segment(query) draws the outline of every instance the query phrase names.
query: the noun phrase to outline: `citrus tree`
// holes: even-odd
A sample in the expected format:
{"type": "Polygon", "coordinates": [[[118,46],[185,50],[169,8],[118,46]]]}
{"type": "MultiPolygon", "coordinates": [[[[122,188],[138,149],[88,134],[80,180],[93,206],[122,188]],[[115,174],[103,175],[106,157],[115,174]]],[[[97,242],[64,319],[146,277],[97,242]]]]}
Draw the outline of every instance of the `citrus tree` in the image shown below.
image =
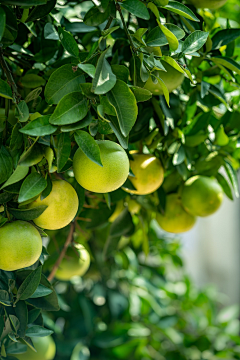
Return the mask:
{"type": "Polygon", "coordinates": [[[145,1],[135,0],[116,1],[112,0],[77,1],[59,0],[0,0],[0,282],[0,339],[2,359],[54,359],[55,345],[51,337],[52,332],[61,333],[61,320],[58,326],[58,313],[46,314],[61,309],[63,322],[69,321],[66,338],[73,339],[64,353],[59,334],[60,358],[84,359],[104,357],[128,358],[139,358],[162,359],[211,357],[226,349],[234,359],[238,356],[236,330],[228,331],[229,336],[224,338],[224,316],[216,323],[211,320],[207,324],[219,330],[219,343],[211,345],[211,333],[205,333],[198,343],[202,324],[196,326],[191,339],[190,320],[181,316],[182,311],[194,317],[189,308],[196,299],[189,292],[189,281],[183,277],[172,284],[168,276],[163,278],[165,266],[150,266],[147,270],[140,256],[153,256],[153,251],[168,254],[174,263],[181,263],[179,256],[158,234],[157,225],[169,233],[181,233],[191,229],[199,216],[211,216],[221,205],[224,194],[229,198],[238,197],[237,172],[240,158],[239,143],[240,34],[239,5],[235,0],[182,1],[162,0],[145,1]],[[162,287],[177,308],[174,322],[167,311],[162,313],[159,308],[166,303],[151,285],[151,273],[156,273],[155,287],[162,287]],[[140,300],[130,282],[137,279],[138,269],[143,275],[136,286],[142,283],[143,291],[153,293],[140,300]],[[122,285],[108,295],[108,308],[91,310],[95,306],[105,305],[105,291],[118,282],[122,285]],[[163,337],[151,339],[151,332],[160,328],[163,337]],[[130,341],[131,345],[110,351],[103,351],[130,341]],[[122,284],[121,267],[126,268],[126,282],[122,284]],[[121,326],[110,322],[126,316],[121,326]],[[179,308],[182,297],[186,296],[186,308],[179,308]],[[164,317],[157,326],[153,316],[164,317]],[[77,314],[76,298],[83,314],[77,314]],[[134,313],[135,301],[140,307],[138,313],[134,313]],[[77,329],[77,318],[85,330],[77,329]],[[144,334],[140,346],[135,340],[144,334]],[[179,336],[183,328],[187,338],[179,336]],[[134,309],[128,309],[129,298],[134,309]],[[108,336],[102,331],[109,327],[108,336]],[[67,313],[71,307],[73,311],[69,317],[67,313]],[[91,321],[82,320],[91,315],[91,321]],[[110,308],[112,320],[107,316],[110,308]],[[146,302],[151,304],[154,315],[146,302]],[[98,316],[105,320],[99,323],[98,316]],[[122,289],[128,289],[123,296],[122,289]]]}

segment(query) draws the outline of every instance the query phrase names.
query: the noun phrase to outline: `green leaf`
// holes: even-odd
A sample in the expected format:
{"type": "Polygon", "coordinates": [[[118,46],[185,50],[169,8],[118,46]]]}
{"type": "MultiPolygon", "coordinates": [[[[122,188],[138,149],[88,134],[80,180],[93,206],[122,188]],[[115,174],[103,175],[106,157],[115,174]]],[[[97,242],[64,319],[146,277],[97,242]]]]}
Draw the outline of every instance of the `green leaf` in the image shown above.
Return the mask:
{"type": "Polygon", "coordinates": [[[77,92],[81,90],[80,83],[84,83],[85,81],[82,71],[80,69],[74,70],[73,69],[71,64],[67,64],[62,66],[52,73],[49,79],[45,88],[45,93],[44,93],[47,104],[58,104],[61,99],[66,95],[73,92],[77,92]]]}
{"type": "Polygon", "coordinates": [[[227,68],[235,72],[240,75],[240,66],[237,62],[230,58],[221,56],[214,56],[216,57],[212,57],[211,60],[212,61],[216,64],[219,65],[219,64],[222,65],[227,68]]]}
{"type": "Polygon", "coordinates": [[[12,158],[10,154],[4,146],[1,146],[0,149],[0,184],[8,180],[12,173],[13,169],[13,162],[12,158]]]}
{"type": "Polygon", "coordinates": [[[21,180],[28,174],[29,168],[24,166],[19,166],[19,164],[13,173],[10,177],[4,184],[1,188],[0,190],[1,190],[6,187],[10,185],[14,184],[21,180]]]}
{"type": "MultiPolygon", "coordinates": [[[[41,284],[39,284],[36,290],[36,291],[29,297],[33,299],[34,298],[38,298],[46,296],[52,293],[53,291],[53,290],[48,288],[41,284]]],[[[30,336],[29,334],[28,336],[30,336]]]]}
{"type": "Polygon", "coordinates": [[[40,282],[42,269],[42,266],[40,266],[35,270],[33,271],[28,275],[20,286],[17,292],[16,301],[16,302],[20,300],[24,300],[28,299],[31,295],[33,295],[37,288],[40,282]]]}
{"type": "Polygon", "coordinates": [[[45,4],[47,3],[47,0],[1,0],[1,3],[4,4],[10,5],[25,6],[33,6],[45,4]]]}
{"type": "Polygon", "coordinates": [[[57,127],[58,126],[51,125],[49,122],[50,115],[44,115],[46,116],[38,117],[37,119],[30,122],[24,127],[19,130],[22,133],[33,136],[44,136],[52,134],[56,131],[57,127]]]}
{"type": "Polygon", "coordinates": [[[209,34],[210,33],[197,30],[198,31],[195,31],[188,36],[183,43],[182,48],[182,52],[185,54],[190,54],[197,51],[202,48],[202,47],[206,42],[209,34]]]}
{"type": "Polygon", "coordinates": [[[5,30],[6,20],[6,15],[3,8],[0,8],[0,42],[1,40],[5,30]]]}
{"type": "Polygon", "coordinates": [[[78,67],[83,71],[89,75],[90,77],[94,78],[96,70],[95,66],[91,64],[78,64],[78,67]]]}
{"type": "Polygon", "coordinates": [[[15,13],[13,12],[11,8],[3,5],[1,5],[1,7],[4,11],[6,15],[6,22],[4,34],[3,34],[1,42],[5,45],[10,45],[14,42],[16,38],[18,33],[18,29],[17,20],[15,13]]]}
{"type": "Polygon", "coordinates": [[[130,89],[126,83],[120,80],[117,80],[116,84],[111,91],[107,93],[107,97],[109,102],[115,109],[120,127],[121,131],[124,136],[128,135],[136,121],[137,117],[138,111],[137,103],[135,97],[130,89]]]}
{"type": "Polygon", "coordinates": [[[122,65],[114,64],[116,65],[111,65],[112,71],[115,75],[117,79],[121,80],[127,83],[128,82],[129,74],[129,70],[126,66],[122,65]]]}
{"type": "Polygon", "coordinates": [[[0,96],[1,96],[8,99],[12,99],[12,92],[11,88],[8,84],[8,83],[1,79],[0,80],[0,96]]]}
{"type": "Polygon", "coordinates": [[[41,215],[47,208],[47,206],[46,205],[42,205],[31,209],[16,209],[8,207],[8,210],[16,219],[26,221],[30,221],[35,219],[41,215]]]}
{"type": "Polygon", "coordinates": [[[26,330],[26,335],[30,337],[45,337],[50,335],[54,332],[51,330],[49,330],[37,325],[34,325],[30,327],[26,330]]]}
{"type": "Polygon", "coordinates": [[[111,67],[107,61],[105,57],[108,50],[105,50],[101,55],[98,60],[95,75],[92,82],[92,91],[96,94],[101,95],[99,94],[104,94],[111,90],[114,86],[116,83],[116,77],[113,73],[111,67]]]}
{"type": "Polygon", "coordinates": [[[22,85],[27,88],[36,88],[40,86],[44,86],[46,81],[41,77],[35,74],[26,74],[20,80],[22,85]]]}
{"type": "Polygon", "coordinates": [[[186,156],[185,151],[183,146],[181,145],[178,149],[174,154],[172,161],[172,162],[174,166],[179,165],[184,161],[186,156]]]}
{"type": "Polygon", "coordinates": [[[128,136],[124,136],[121,131],[120,128],[118,120],[116,116],[109,116],[111,120],[110,125],[116,136],[120,144],[124,149],[128,149],[128,145],[129,135],[128,136]]]}
{"type": "Polygon", "coordinates": [[[56,30],[54,25],[50,23],[46,23],[46,25],[44,27],[44,38],[48,40],[57,40],[55,41],[59,40],[59,36],[57,31],[56,30]]]}
{"type": "Polygon", "coordinates": [[[94,6],[85,14],[83,21],[86,25],[91,26],[97,26],[101,24],[106,20],[107,20],[110,15],[112,8],[111,10],[111,6],[108,6],[105,12],[103,12],[103,13],[99,11],[98,7],[94,6]]]}
{"type": "Polygon", "coordinates": [[[78,123],[67,125],[61,126],[61,131],[64,132],[68,132],[78,130],[87,126],[92,122],[92,117],[90,112],[88,112],[88,113],[84,119],[77,122],[78,123]]]}
{"type": "Polygon", "coordinates": [[[123,2],[121,2],[121,7],[128,11],[137,17],[141,18],[145,20],[149,20],[150,18],[150,16],[146,6],[141,1],[137,0],[127,0],[123,2]]]}
{"type": "Polygon", "coordinates": [[[47,181],[39,174],[35,172],[33,173],[32,173],[24,180],[20,189],[19,197],[18,198],[18,202],[21,203],[28,200],[33,198],[38,195],[45,189],[47,185],[47,181]]]}
{"type": "Polygon", "coordinates": [[[20,325],[20,322],[18,318],[14,315],[9,315],[9,317],[13,328],[16,333],[20,325]]]}
{"type": "Polygon", "coordinates": [[[164,82],[160,77],[161,75],[160,73],[160,76],[156,77],[162,88],[165,99],[169,107],[170,107],[169,100],[169,92],[167,87],[164,82]]]}
{"type": "Polygon", "coordinates": [[[62,29],[63,28],[59,26],[58,29],[58,31],[60,39],[61,42],[66,51],[71,55],[75,57],[78,57],[79,55],[79,50],[78,45],[71,33],[68,32],[62,29]]]}
{"type": "MultiPolygon", "coordinates": [[[[158,47],[159,46],[163,46],[168,44],[168,41],[166,37],[159,27],[160,26],[158,26],[151,30],[147,36],[145,41],[148,46],[154,46],[158,47]]],[[[165,28],[167,28],[170,32],[174,34],[177,39],[178,40],[182,39],[185,35],[185,33],[182,29],[175,25],[166,23],[165,25],[164,23],[165,28]]]]}
{"type": "Polygon", "coordinates": [[[164,34],[167,39],[168,43],[169,43],[170,49],[172,49],[174,51],[178,49],[179,43],[177,38],[168,28],[163,25],[157,20],[158,23],[160,28],[164,34]]]}
{"type": "Polygon", "coordinates": [[[229,179],[231,183],[236,197],[239,198],[239,188],[237,174],[235,170],[233,168],[231,164],[228,160],[225,159],[224,161],[225,161],[224,167],[228,176],[229,179]]]}
{"type": "Polygon", "coordinates": [[[147,101],[152,97],[152,93],[148,90],[140,87],[134,86],[132,86],[131,89],[135,97],[137,102],[142,102],[147,101]]]}
{"type": "Polygon", "coordinates": [[[218,49],[223,46],[228,44],[233,41],[239,37],[240,37],[240,29],[236,28],[238,29],[226,29],[218,31],[211,39],[212,41],[212,49],[218,49]]]}
{"type": "Polygon", "coordinates": [[[47,180],[46,178],[47,184],[46,188],[42,191],[41,196],[41,200],[45,199],[51,192],[52,190],[52,183],[51,179],[49,175],[47,175],[47,180]]]}
{"type": "Polygon", "coordinates": [[[18,329],[18,334],[20,337],[24,337],[25,335],[26,328],[28,323],[28,311],[27,306],[25,301],[19,300],[21,301],[18,301],[15,307],[15,311],[16,315],[20,322],[20,325],[18,329]]]}
{"type": "Polygon", "coordinates": [[[89,360],[90,358],[90,352],[88,348],[80,342],[74,347],[70,360],[89,360]]]}
{"type": "Polygon", "coordinates": [[[66,95],[61,99],[56,108],[54,112],[51,116],[49,122],[54,125],[65,125],[75,123],[84,118],[87,114],[88,110],[88,106],[87,99],[79,92],[73,92],[71,93],[66,95]]]}
{"type": "Polygon", "coordinates": [[[29,148],[21,157],[18,164],[24,166],[32,166],[39,163],[42,159],[44,155],[43,149],[39,143],[35,142],[29,148]]]}
{"type": "Polygon", "coordinates": [[[29,110],[27,105],[25,101],[21,100],[23,101],[20,101],[15,109],[15,117],[21,122],[26,122],[28,120],[29,116],[29,110]]]}
{"type": "Polygon", "coordinates": [[[193,21],[200,21],[192,11],[186,6],[181,3],[176,1],[172,1],[170,0],[168,4],[169,5],[164,6],[164,8],[180,15],[184,17],[193,21]]]}
{"type": "Polygon", "coordinates": [[[61,133],[58,138],[57,157],[57,171],[60,172],[63,168],[64,166],[67,162],[69,158],[71,151],[71,142],[70,138],[69,133],[61,133]]]}
{"type": "Polygon", "coordinates": [[[27,22],[32,22],[36,20],[44,17],[50,13],[54,8],[56,4],[56,0],[48,0],[46,4],[42,5],[39,5],[35,7],[34,8],[29,15],[26,21],[27,22]]]}
{"type": "Polygon", "coordinates": [[[45,147],[44,151],[44,155],[47,160],[48,164],[49,172],[51,172],[53,160],[54,158],[54,153],[52,149],[48,146],[49,147],[45,147]]]}
{"type": "Polygon", "coordinates": [[[172,57],[168,56],[164,56],[160,59],[163,60],[169,64],[178,71],[184,74],[185,73],[183,69],[181,67],[172,57]]]}
{"type": "Polygon", "coordinates": [[[0,303],[4,305],[5,306],[11,306],[11,302],[10,297],[8,292],[4,290],[0,290],[0,303]]]}
{"type": "Polygon", "coordinates": [[[80,130],[79,130],[74,133],[75,140],[81,149],[88,158],[100,166],[103,166],[101,160],[100,148],[99,147],[97,143],[91,135],[84,131],[80,130]]]}
{"type": "Polygon", "coordinates": [[[231,200],[233,200],[233,196],[232,193],[231,188],[228,182],[225,178],[221,173],[218,173],[216,177],[217,180],[223,189],[223,190],[227,197],[231,200]]]}

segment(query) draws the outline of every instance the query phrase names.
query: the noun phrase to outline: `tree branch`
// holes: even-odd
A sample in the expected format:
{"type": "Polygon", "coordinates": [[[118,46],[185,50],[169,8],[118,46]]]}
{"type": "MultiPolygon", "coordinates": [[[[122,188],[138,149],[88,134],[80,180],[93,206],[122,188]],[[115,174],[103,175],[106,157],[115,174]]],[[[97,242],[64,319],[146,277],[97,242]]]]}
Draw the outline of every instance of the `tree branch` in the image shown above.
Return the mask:
{"type": "Polygon", "coordinates": [[[18,90],[12,75],[5,60],[3,54],[1,46],[0,48],[0,64],[3,70],[6,75],[8,84],[9,84],[12,90],[13,94],[13,99],[15,103],[19,103],[21,96],[18,92],[18,90]]]}
{"type": "Polygon", "coordinates": [[[49,276],[48,275],[48,280],[51,281],[52,281],[61,262],[65,256],[66,252],[68,248],[68,247],[72,241],[73,237],[74,230],[75,228],[75,224],[73,223],[71,223],[70,230],[67,238],[63,248],[56,262],[53,267],[53,268],[49,276]]]}
{"type": "Polygon", "coordinates": [[[125,31],[127,36],[130,43],[131,48],[134,53],[135,51],[136,50],[134,45],[130,34],[126,25],[121,9],[120,5],[117,2],[116,6],[116,10],[117,9],[120,15],[124,28],[125,31]]]}

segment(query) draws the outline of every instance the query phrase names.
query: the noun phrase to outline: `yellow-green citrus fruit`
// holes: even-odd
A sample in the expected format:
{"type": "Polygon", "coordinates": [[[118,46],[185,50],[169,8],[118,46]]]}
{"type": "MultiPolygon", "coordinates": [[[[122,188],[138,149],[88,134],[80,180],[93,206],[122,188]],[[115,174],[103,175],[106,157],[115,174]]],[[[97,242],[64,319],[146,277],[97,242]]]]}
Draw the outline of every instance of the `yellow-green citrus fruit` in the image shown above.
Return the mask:
{"type": "Polygon", "coordinates": [[[219,8],[224,5],[227,1],[228,0],[188,0],[188,4],[189,3],[193,5],[197,8],[202,8],[215,9],[219,8]]]}
{"type": "Polygon", "coordinates": [[[171,194],[166,196],[166,201],[165,214],[163,215],[159,213],[157,214],[156,219],[161,228],[166,231],[172,233],[181,233],[189,231],[194,225],[196,221],[195,217],[184,210],[179,194],[171,194]]]}
{"type": "Polygon", "coordinates": [[[130,165],[133,173],[135,177],[129,175],[129,179],[137,190],[128,189],[124,187],[124,190],[128,192],[133,194],[144,195],[152,193],[160,187],[163,181],[164,177],[164,171],[159,159],[154,156],[150,154],[131,154],[134,160],[130,160],[130,165]]]}
{"type": "Polygon", "coordinates": [[[60,280],[69,280],[74,276],[83,276],[87,271],[90,265],[90,256],[88,252],[84,247],[84,246],[80,244],[75,244],[74,249],[71,247],[69,247],[66,253],[66,255],[62,261],[55,275],[56,278],[60,280]]]}
{"type": "Polygon", "coordinates": [[[79,203],[77,194],[74,188],[67,182],[63,180],[56,180],[52,182],[52,191],[45,199],[41,200],[40,196],[34,201],[28,205],[28,208],[33,208],[42,205],[47,205],[48,207],[39,217],[33,220],[37,226],[45,229],[52,230],[60,229],[64,227],[70,223],[74,218],[77,212],[79,203]]]}
{"type": "Polygon", "coordinates": [[[126,153],[122,147],[116,143],[111,141],[100,140],[96,142],[99,146],[101,155],[102,167],[89,159],[80,148],[75,153],[73,161],[73,167],[75,178],[81,186],[90,191],[98,193],[105,193],[113,191],[121,187],[128,177],[129,169],[129,161],[126,153]]]}
{"type": "Polygon", "coordinates": [[[113,213],[108,220],[108,221],[112,223],[112,221],[113,223],[116,219],[124,209],[124,204],[123,200],[119,200],[116,205],[115,211],[113,213]]]}
{"type": "Polygon", "coordinates": [[[40,235],[38,231],[34,226],[29,223],[25,221],[14,221],[6,224],[0,228],[0,269],[7,271],[12,271],[28,267],[34,264],[39,258],[41,254],[42,250],[42,240],[40,235]]]}
{"type": "Polygon", "coordinates": [[[197,175],[197,176],[192,177],[185,182],[182,192],[182,204],[186,211],[193,215],[198,216],[204,217],[212,214],[217,211],[221,204],[223,199],[223,191],[220,185],[214,179],[204,176],[197,175]]]}
{"type": "Polygon", "coordinates": [[[217,145],[221,146],[225,146],[229,143],[229,139],[225,132],[223,125],[220,125],[220,126],[216,133],[216,139],[215,141],[217,145]]]}
{"type": "Polygon", "coordinates": [[[19,360],[53,360],[55,356],[56,352],[56,346],[54,341],[52,337],[50,336],[46,336],[48,337],[34,337],[32,340],[35,348],[37,352],[35,352],[31,349],[28,346],[27,352],[26,352],[22,354],[13,354],[12,356],[16,357],[19,360]]]}
{"type": "MultiPolygon", "coordinates": [[[[163,65],[166,70],[166,72],[163,71],[159,72],[159,76],[163,81],[170,92],[171,92],[179,86],[181,85],[184,79],[184,74],[178,71],[166,62],[162,61],[163,65]]],[[[163,95],[163,92],[162,87],[158,81],[155,85],[150,76],[144,87],[145,88],[155,95],[163,95]]]]}

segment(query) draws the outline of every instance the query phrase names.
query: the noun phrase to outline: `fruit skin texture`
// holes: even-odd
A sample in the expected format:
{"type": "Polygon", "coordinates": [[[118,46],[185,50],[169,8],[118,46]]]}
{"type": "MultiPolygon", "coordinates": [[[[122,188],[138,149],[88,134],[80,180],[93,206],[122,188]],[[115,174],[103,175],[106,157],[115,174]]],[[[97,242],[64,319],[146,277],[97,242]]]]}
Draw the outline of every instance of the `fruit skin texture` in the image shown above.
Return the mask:
{"type": "Polygon", "coordinates": [[[144,195],[152,193],[160,187],[163,181],[164,177],[164,171],[159,159],[152,155],[148,154],[131,154],[134,160],[130,160],[130,165],[133,173],[136,177],[129,176],[129,179],[137,190],[132,190],[124,188],[125,191],[133,194],[144,195]]]}
{"type": "Polygon", "coordinates": [[[197,176],[192,177],[185,182],[182,192],[182,204],[186,211],[193,215],[203,217],[208,216],[212,214],[217,211],[221,204],[223,199],[223,191],[221,187],[214,179],[204,176],[197,175],[197,176]]]}
{"type": "MultiPolygon", "coordinates": [[[[169,91],[170,92],[171,92],[179,86],[181,85],[184,79],[184,74],[179,72],[166,62],[162,61],[163,65],[167,72],[161,71],[159,72],[159,76],[163,81],[167,87],[169,91]]],[[[144,87],[145,89],[149,90],[152,94],[157,95],[163,95],[163,91],[161,86],[159,82],[158,81],[155,85],[153,82],[150,76],[144,87]]]]}
{"type": "Polygon", "coordinates": [[[29,223],[25,221],[16,221],[6,224],[0,228],[0,269],[7,271],[13,271],[27,267],[33,265],[39,258],[41,254],[42,250],[42,240],[40,235],[38,231],[34,226],[29,223]]]}
{"type": "Polygon", "coordinates": [[[67,182],[63,180],[56,180],[52,182],[52,191],[46,198],[41,201],[40,196],[34,201],[28,205],[28,208],[33,208],[42,205],[47,205],[48,207],[39,217],[33,220],[36,225],[42,228],[50,230],[55,230],[60,229],[64,227],[70,223],[74,218],[77,212],[79,203],[77,194],[74,188],[67,182]]]}
{"type": "Polygon", "coordinates": [[[189,3],[193,5],[197,8],[204,8],[215,9],[219,8],[224,5],[227,1],[228,0],[188,0],[188,4],[189,3]]]}
{"type": "Polygon", "coordinates": [[[22,354],[13,354],[12,356],[16,357],[19,360],[53,360],[55,356],[56,352],[56,346],[54,341],[52,337],[50,336],[46,336],[48,337],[34,338],[32,339],[35,349],[36,347],[37,352],[35,352],[31,349],[28,346],[27,352],[26,352],[22,354]]]}
{"type": "Polygon", "coordinates": [[[158,223],[162,229],[168,232],[178,234],[176,233],[181,233],[189,231],[195,224],[196,220],[195,216],[191,215],[184,210],[179,194],[171,194],[166,196],[166,201],[165,214],[163,215],[157,212],[156,219],[158,223]]]}
{"type": "Polygon", "coordinates": [[[98,193],[105,193],[113,191],[119,188],[127,179],[129,171],[129,161],[126,153],[122,147],[116,143],[111,141],[98,140],[97,143],[99,145],[103,167],[90,160],[83,152],[80,148],[75,153],[73,161],[73,168],[75,177],[79,184],[86,189],[98,193]]]}
{"type": "Polygon", "coordinates": [[[90,265],[90,256],[88,252],[84,247],[84,246],[80,244],[76,244],[74,249],[70,247],[68,249],[66,253],[66,256],[62,261],[55,275],[56,278],[60,280],[69,280],[74,276],[83,276],[87,271],[90,265]]]}

